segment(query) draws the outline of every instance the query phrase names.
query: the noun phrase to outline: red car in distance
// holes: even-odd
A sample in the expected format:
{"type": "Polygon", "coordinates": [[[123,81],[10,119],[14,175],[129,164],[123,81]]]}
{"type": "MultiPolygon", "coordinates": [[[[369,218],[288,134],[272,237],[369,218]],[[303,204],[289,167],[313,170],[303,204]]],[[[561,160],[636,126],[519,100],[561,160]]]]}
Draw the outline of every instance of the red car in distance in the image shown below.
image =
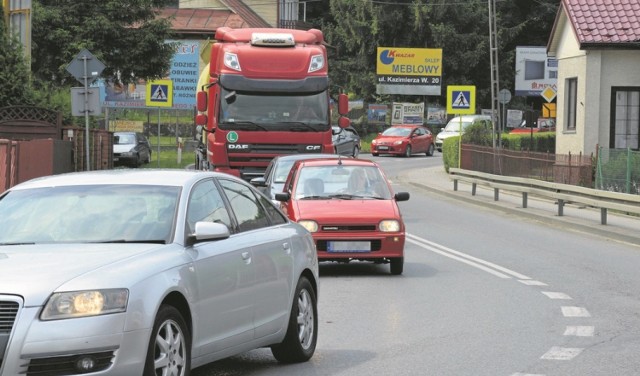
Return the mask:
{"type": "Polygon", "coordinates": [[[303,160],[295,162],[285,183],[283,192],[275,194],[275,199],[281,202],[281,209],[294,221],[302,225],[311,233],[315,243],[319,261],[327,261],[348,262],[356,260],[390,264],[391,274],[397,275],[403,272],[404,258],[405,226],[397,202],[409,200],[409,192],[394,192],[378,164],[369,160],[345,158],[303,160]]]}
{"type": "Polygon", "coordinates": [[[419,125],[393,125],[378,135],[371,143],[371,152],[374,157],[382,154],[401,155],[405,157],[410,157],[414,154],[424,153],[428,156],[433,156],[435,148],[435,141],[432,132],[426,127],[419,125]]]}

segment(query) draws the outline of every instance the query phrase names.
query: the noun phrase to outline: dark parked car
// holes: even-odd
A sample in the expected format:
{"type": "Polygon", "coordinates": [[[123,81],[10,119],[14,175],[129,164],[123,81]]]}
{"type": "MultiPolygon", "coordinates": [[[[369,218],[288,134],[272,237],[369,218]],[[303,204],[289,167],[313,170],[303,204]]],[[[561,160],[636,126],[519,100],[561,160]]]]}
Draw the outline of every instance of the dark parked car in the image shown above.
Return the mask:
{"type": "Polygon", "coordinates": [[[137,167],[144,163],[149,163],[151,160],[152,149],[148,140],[141,132],[114,132],[113,157],[114,166],[121,165],[126,165],[132,167],[137,167]]]}
{"type": "Polygon", "coordinates": [[[333,134],[332,138],[335,149],[336,154],[344,155],[347,156],[358,157],[361,148],[360,141],[360,137],[357,132],[354,128],[350,126],[344,129],[337,126],[333,126],[332,129],[333,134]]]}
{"type": "Polygon", "coordinates": [[[269,164],[263,176],[251,179],[250,183],[256,187],[273,201],[279,204],[279,202],[275,201],[275,194],[283,191],[284,184],[295,161],[320,158],[333,158],[339,156],[332,154],[306,154],[290,155],[276,156],[269,164]]]}

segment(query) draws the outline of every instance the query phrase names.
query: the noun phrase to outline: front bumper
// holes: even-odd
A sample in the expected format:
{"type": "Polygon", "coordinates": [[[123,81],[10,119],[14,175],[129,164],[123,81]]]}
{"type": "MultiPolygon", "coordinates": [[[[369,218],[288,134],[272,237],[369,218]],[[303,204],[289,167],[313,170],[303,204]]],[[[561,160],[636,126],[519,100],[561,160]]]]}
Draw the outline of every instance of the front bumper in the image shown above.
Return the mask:
{"type": "Polygon", "coordinates": [[[147,329],[125,332],[123,330],[127,317],[126,313],[74,319],[47,321],[40,321],[39,316],[41,307],[19,308],[5,348],[0,349],[3,356],[0,360],[0,376],[31,375],[79,375],[84,373],[75,369],[75,364],[84,358],[97,363],[94,372],[98,372],[102,375],[121,376],[142,375],[151,331],[147,329]],[[69,368],[62,371],[61,367],[69,368]]]}
{"type": "Polygon", "coordinates": [[[371,148],[371,153],[376,154],[404,155],[406,148],[406,146],[404,145],[372,145],[371,148]]]}
{"type": "Polygon", "coordinates": [[[357,235],[350,233],[334,233],[328,234],[314,233],[313,237],[316,247],[319,261],[346,261],[350,260],[377,261],[394,258],[404,257],[404,250],[405,236],[404,232],[400,233],[378,233],[373,234],[369,233],[365,234],[357,235]],[[345,243],[357,242],[360,244],[370,244],[370,251],[349,251],[331,250],[331,244],[346,244],[345,243]]]}

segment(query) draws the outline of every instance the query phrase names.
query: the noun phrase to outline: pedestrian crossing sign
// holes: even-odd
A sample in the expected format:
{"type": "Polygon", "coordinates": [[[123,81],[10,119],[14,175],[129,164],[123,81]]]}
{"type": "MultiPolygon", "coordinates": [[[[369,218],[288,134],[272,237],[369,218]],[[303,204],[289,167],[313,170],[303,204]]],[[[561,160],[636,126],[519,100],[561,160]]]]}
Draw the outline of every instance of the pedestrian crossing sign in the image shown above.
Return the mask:
{"type": "Polygon", "coordinates": [[[153,80],[147,82],[146,89],[146,106],[151,107],[172,107],[173,89],[172,80],[153,80]]]}
{"type": "Polygon", "coordinates": [[[455,86],[451,85],[447,87],[447,113],[452,114],[475,114],[475,86],[466,85],[462,86],[455,86]]]}

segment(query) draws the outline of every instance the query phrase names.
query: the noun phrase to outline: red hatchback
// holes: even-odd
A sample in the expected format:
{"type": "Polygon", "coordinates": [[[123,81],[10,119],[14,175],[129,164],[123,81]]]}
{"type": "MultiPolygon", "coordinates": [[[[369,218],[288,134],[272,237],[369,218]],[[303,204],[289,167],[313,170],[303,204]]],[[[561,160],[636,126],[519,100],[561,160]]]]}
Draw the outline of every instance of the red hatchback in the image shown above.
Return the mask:
{"type": "Polygon", "coordinates": [[[394,125],[378,135],[371,143],[371,152],[373,156],[377,156],[381,154],[401,155],[405,157],[411,157],[413,154],[424,153],[428,156],[432,156],[435,150],[434,137],[430,130],[423,126],[417,125],[394,125]]]}
{"type": "Polygon", "coordinates": [[[354,260],[390,263],[391,274],[403,273],[404,257],[405,228],[397,202],[409,200],[409,192],[399,192],[394,194],[390,185],[379,165],[369,160],[346,158],[332,158],[297,161],[293,166],[286,181],[283,192],[275,195],[276,200],[281,201],[281,207],[288,216],[311,232],[316,245],[319,261],[348,262],[354,260]]]}

